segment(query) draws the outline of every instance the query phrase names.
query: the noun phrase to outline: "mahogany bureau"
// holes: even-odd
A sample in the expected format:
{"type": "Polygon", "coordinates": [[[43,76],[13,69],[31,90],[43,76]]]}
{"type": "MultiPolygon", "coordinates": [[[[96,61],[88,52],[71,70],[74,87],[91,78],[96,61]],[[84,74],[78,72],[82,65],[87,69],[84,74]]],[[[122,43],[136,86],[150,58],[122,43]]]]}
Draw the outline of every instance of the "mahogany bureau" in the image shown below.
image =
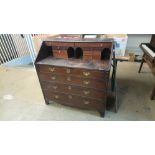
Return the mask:
{"type": "Polygon", "coordinates": [[[43,42],[35,62],[35,65],[38,76],[42,90],[46,104],[49,104],[50,101],[54,101],[61,104],[74,107],[86,109],[97,110],[104,118],[107,97],[109,76],[110,72],[112,55],[112,48],[113,44],[112,40],[99,39],[93,39],[73,38],[69,39],[59,38],[52,38],[43,42]]]}

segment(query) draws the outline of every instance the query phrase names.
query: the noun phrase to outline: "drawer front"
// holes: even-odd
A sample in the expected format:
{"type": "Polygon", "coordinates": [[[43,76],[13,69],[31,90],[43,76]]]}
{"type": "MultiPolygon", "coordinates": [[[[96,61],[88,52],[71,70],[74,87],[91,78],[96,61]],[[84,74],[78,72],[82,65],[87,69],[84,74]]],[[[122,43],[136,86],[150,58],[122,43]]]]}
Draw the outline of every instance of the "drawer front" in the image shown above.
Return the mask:
{"type": "Polygon", "coordinates": [[[92,51],[83,51],[83,59],[86,60],[92,60],[92,51]]]}
{"type": "Polygon", "coordinates": [[[66,92],[72,94],[83,96],[97,99],[103,99],[107,95],[106,91],[102,91],[94,89],[87,88],[78,86],[72,85],[63,84],[55,82],[47,82],[43,81],[42,83],[41,81],[42,88],[46,90],[46,89],[49,90],[53,91],[64,92],[64,93],[66,92]]]}
{"type": "Polygon", "coordinates": [[[52,42],[52,46],[66,46],[71,47],[69,46],[74,47],[74,43],[68,42],[52,42]]]}
{"type": "Polygon", "coordinates": [[[102,81],[104,80],[100,81],[102,80],[94,80],[86,78],[79,78],[74,76],[70,76],[64,75],[63,76],[55,74],[46,73],[42,73],[40,74],[39,75],[40,81],[46,81],[57,82],[69,84],[77,85],[90,88],[102,89],[106,90],[108,85],[108,80],[102,81]]]}
{"type": "Polygon", "coordinates": [[[75,68],[67,68],[59,67],[44,65],[39,65],[38,67],[37,65],[38,72],[47,73],[61,74],[68,75],[72,75],[80,77],[90,78],[99,79],[108,79],[109,77],[109,72],[107,71],[90,70],[75,68]]]}
{"type": "Polygon", "coordinates": [[[83,51],[83,55],[92,56],[92,51],[83,51]]]}
{"type": "Polygon", "coordinates": [[[67,52],[68,48],[67,46],[52,46],[52,50],[62,50],[67,52]]]}
{"type": "Polygon", "coordinates": [[[96,60],[101,60],[101,51],[84,51],[83,53],[83,57],[86,61],[88,59],[89,60],[93,60],[91,59],[96,60]]]}
{"type": "Polygon", "coordinates": [[[75,47],[102,47],[103,43],[89,43],[85,42],[87,43],[75,43],[75,47]]]}
{"type": "Polygon", "coordinates": [[[75,47],[98,47],[107,48],[111,48],[112,44],[111,42],[103,42],[93,43],[89,42],[91,43],[86,42],[88,43],[75,43],[75,47]]]}
{"type": "Polygon", "coordinates": [[[101,52],[99,51],[93,51],[92,56],[93,59],[97,60],[101,60],[101,52]]]}
{"type": "Polygon", "coordinates": [[[85,51],[91,52],[94,51],[102,51],[103,49],[103,47],[82,47],[82,50],[85,51]]]}
{"type": "Polygon", "coordinates": [[[62,58],[67,59],[68,57],[68,55],[66,51],[60,50],[53,50],[53,57],[58,58],[62,58]]]}
{"type": "Polygon", "coordinates": [[[46,46],[60,46],[64,47],[62,46],[75,47],[96,47],[111,48],[112,47],[112,43],[110,42],[82,42],[84,43],[78,42],[74,42],[76,43],[70,42],[57,42],[45,41],[46,46]]]}
{"type": "Polygon", "coordinates": [[[92,55],[84,55],[83,58],[85,60],[92,60],[92,58],[93,60],[92,55]]]}
{"type": "Polygon", "coordinates": [[[107,48],[111,48],[112,44],[111,42],[98,42],[96,43],[92,42],[94,43],[90,42],[89,43],[87,42],[83,43],[85,42],[81,43],[75,43],[75,47],[100,47],[107,48]]]}
{"type": "Polygon", "coordinates": [[[103,109],[105,108],[106,98],[105,98],[102,100],[98,100],[92,99],[85,97],[80,97],[82,96],[68,94],[57,92],[44,90],[44,93],[46,100],[50,100],[60,103],[71,106],[76,107],[90,109],[96,109],[98,110],[103,109]]]}
{"type": "Polygon", "coordinates": [[[74,43],[68,42],[55,42],[49,41],[45,41],[46,46],[59,46],[63,47],[64,46],[69,46],[74,47],[74,43]]]}

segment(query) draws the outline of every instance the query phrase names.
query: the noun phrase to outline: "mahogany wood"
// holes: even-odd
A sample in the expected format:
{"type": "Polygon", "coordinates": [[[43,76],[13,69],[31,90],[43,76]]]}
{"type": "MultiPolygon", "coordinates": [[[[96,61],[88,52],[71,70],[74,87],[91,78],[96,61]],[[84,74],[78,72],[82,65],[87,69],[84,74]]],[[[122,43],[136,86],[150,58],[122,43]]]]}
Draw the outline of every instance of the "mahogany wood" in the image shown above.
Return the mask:
{"type": "Polygon", "coordinates": [[[110,74],[112,49],[113,44],[112,41],[93,41],[80,40],[80,42],[69,40],[65,40],[61,41],[54,41],[56,40],[42,42],[43,43],[36,59],[35,64],[36,69],[42,90],[45,100],[47,105],[50,101],[54,101],[66,105],[86,109],[90,109],[99,111],[102,117],[104,117],[105,112],[108,89],[108,83],[110,74]],[[103,60],[101,60],[101,56],[102,52],[107,47],[110,51],[109,55],[103,60]]]}

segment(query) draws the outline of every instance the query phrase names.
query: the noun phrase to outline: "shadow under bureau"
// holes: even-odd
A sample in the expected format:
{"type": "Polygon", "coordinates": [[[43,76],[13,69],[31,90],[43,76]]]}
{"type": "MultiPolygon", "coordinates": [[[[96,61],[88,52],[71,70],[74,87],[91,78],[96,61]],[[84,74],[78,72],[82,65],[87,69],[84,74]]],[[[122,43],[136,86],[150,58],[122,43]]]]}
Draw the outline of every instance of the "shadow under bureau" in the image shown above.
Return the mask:
{"type": "Polygon", "coordinates": [[[111,65],[112,53],[112,46],[113,42],[109,40],[101,39],[98,42],[94,39],[89,40],[85,39],[74,40],[74,39],[69,40],[65,40],[51,39],[43,42],[40,50],[37,57],[35,64],[36,69],[42,90],[46,104],[49,104],[50,101],[54,101],[61,104],[74,107],[86,109],[96,110],[104,117],[106,106],[106,102],[107,98],[109,77],[111,65]]]}

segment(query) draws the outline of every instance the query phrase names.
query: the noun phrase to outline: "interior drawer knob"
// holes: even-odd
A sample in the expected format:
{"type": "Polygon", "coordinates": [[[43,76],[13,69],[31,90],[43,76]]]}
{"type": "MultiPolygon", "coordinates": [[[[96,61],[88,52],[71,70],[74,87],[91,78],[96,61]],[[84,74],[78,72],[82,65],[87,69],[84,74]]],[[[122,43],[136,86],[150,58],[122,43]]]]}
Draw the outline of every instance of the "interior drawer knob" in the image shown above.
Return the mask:
{"type": "Polygon", "coordinates": [[[54,98],[57,99],[60,97],[57,95],[55,95],[54,98]]]}
{"type": "Polygon", "coordinates": [[[87,85],[91,82],[89,81],[83,81],[84,84],[87,85]]]}
{"type": "Polygon", "coordinates": [[[84,89],[83,93],[86,95],[90,94],[90,91],[85,91],[84,89]]]}
{"type": "Polygon", "coordinates": [[[54,76],[51,77],[52,80],[56,80],[56,77],[54,76]]]}
{"type": "Polygon", "coordinates": [[[85,76],[89,76],[90,74],[90,72],[83,72],[84,77],[85,76]]]}
{"type": "Polygon", "coordinates": [[[88,105],[89,103],[89,101],[84,101],[84,104],[88,105]]]}
{"type": "Polygon", "coordinates": [[[57,89],[59,87],[57,86],[53,86],[53,89],[57,89]]]}
{"type": "Polygon", "coordinates": [[[68,86],[68,89],[71,90],[73,88],[70,86],[68,86]]]}
{"type": "Polygon", "coordinates": [[[71,81],[71,77],[67,77],[67,81],[71,81]]]}
{"type": "Polygon", "coordinates": [[[49,69],[52,73],[53,71],[54,73],[55,69],[54,67],[50,67],[49,69]]]}
{"type": "Polygon", "coordinates": [[[66,73],[69,73],[67,74],[71,73],[71,70],[70,69],[66,69],[66,73]]]}
{"type": "Polygon", "coordinates": [[[68,98],[71,99],[73,98],[72,95],[68,95],[68,98]]]}

